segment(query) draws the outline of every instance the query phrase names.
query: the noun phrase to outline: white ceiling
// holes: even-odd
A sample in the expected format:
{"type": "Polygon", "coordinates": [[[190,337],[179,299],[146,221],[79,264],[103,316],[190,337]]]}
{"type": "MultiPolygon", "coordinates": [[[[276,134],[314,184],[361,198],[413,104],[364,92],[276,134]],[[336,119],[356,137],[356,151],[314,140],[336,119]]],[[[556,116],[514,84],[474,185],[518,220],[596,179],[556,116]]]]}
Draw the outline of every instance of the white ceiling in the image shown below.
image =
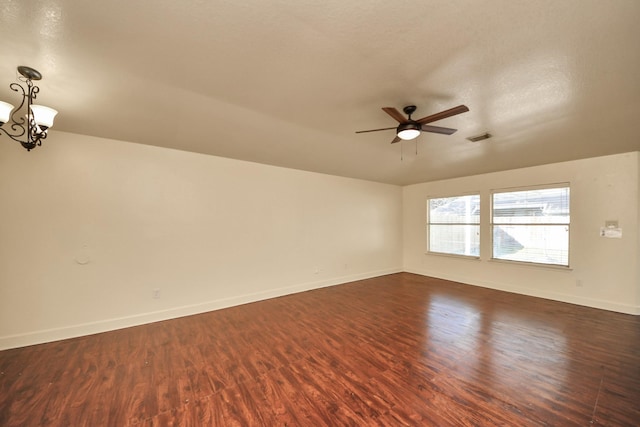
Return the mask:
{"type": "MultiPolygon", "coordinates": [[[[550,1],[476,0],[368,0],[224,1],[202,0],[0,0],[0,99],[15,104],[20,102],[7,86],[15,80],[17,65],[28,65],[42,72],[38,102],[60,110],[53,129],[395,184],[407,184],[636,150],[640,149],[640,0],[554,0],[550,1]],[[464,103],[471,111],[432,124],[460,129],[452,136],[424,133],[417,140],[390,145],[395,131],[359,134],[354,131],[397,125],[380,107],[401,107],[416,104],[415,119],[464,103]],[[488,131],[495,137],[476,144],[465,138],[488,131]]],[[[56,148],[54,131],[38,154],[56,148]]]]}

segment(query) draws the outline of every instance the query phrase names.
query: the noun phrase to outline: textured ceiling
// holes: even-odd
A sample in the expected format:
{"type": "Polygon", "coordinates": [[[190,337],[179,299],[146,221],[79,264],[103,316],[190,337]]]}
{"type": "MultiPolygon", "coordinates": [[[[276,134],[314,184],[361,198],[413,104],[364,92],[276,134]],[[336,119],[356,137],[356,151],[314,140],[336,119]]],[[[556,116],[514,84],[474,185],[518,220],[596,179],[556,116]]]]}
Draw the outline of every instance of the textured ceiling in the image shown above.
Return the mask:
{"type": "MultiPolygon", "coordinates": [[[[18,101],[7,85],[15,80],[17,65],[33,66],[43,74],[38,102],[60,110],[54,129],[319,172],[396,184],[407,184],[636,150],[640,150],[640,2],[636,0],[562,0],[526,2],[508,0],[318,1],[109,0],[104,2],[73,0],[0,0],[0,99],[17,105],[18,101]],[[390,127],[396,124],[380,107],[401,107],[416,104],[415,119],[464,103],[471,111],[432,124],[460,129],[452,136],[423,133],[417,140],[390,145],[394,130],[356,135],[357,130],[390,127]],[[465,138],[488,131],[495,137],[475,144],[465,138]]],[[[47,141],[33,155],[55,149],[54,131],[47,141]]]]}

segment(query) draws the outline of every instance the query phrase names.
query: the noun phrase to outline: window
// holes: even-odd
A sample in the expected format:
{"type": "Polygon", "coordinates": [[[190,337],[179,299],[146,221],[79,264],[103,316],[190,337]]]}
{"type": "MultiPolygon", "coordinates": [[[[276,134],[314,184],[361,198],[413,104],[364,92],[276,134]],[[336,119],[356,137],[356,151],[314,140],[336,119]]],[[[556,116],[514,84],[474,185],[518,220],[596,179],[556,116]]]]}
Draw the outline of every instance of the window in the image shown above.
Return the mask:
{"type": "Polygon", "coordinates": [[[569,264],[570,190],[568,185],[551,188],[541,188],[512,191],[495,191],[492,196],[492,212],[493,258],[497,259],[566,266],[569,264]]]}
{"type": "Polygon", "coordinates": [[[479,257],[480,251],[479,237],[480,225],[480,196],[476,194],[456,197],[432,198],[427,200],[428,220],[428,251],[432,252],[479,257]]]}

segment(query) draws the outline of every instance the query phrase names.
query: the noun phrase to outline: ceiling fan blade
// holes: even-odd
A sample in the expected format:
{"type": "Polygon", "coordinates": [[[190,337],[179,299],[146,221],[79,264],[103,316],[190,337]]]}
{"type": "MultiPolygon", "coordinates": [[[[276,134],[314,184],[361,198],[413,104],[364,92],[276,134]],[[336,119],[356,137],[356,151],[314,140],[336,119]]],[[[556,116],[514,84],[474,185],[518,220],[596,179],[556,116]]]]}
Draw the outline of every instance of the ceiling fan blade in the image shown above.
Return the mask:
{"type": "Polygon", "coordinates": [[[383,107],[382,110],[384,111],[393,118],[400,123],[404,123],[408,121],[408,119],[403,115],[395,108],[391,107],[383,107]]]}
{"type": "Polygon", "coordinates": [[[397,135],[391,142],[391,144],[393,144],[401,141],[401,137],[400,139],[397,135]]]}
{"type": "Polygon", "coordinates": [[[441,134],[450,135],[456,132],[458,130],[456,129],[448,128],[429,125],[422,125],[421,127],[421,131],[441,134]]]}
{"type": "Polygon", "coordinates": [[[417,123],[421,124],[425,124],[440,120],[449,117],[463,113],[469,111],[468,107],[464,105],[460,105],[458,106],[417,120],[417,123]]]}
{"type": "Polygon", "coordinates": [[[368,130],[357,131],[354,133],[364,133],[371,132],[382,131],[387,130],[396,129],[396,127],[390,127],[388,128],[384,128],[368,130]]]}

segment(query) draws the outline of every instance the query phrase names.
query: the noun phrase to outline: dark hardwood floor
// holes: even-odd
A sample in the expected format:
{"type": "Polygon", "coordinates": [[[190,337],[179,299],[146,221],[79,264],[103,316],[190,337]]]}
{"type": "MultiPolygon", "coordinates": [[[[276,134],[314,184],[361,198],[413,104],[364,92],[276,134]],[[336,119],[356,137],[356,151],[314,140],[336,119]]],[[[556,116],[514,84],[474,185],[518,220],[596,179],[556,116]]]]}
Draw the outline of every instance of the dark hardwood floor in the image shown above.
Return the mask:
{"type": "Polygon", "coordinates": [[[178,319],[101,334],[0,352],[0,426],[289,426],[404,426],[545,426],[640,426],[640,316],[626,315],[454,283],[406,273],[401,273],[178,319]]]}

